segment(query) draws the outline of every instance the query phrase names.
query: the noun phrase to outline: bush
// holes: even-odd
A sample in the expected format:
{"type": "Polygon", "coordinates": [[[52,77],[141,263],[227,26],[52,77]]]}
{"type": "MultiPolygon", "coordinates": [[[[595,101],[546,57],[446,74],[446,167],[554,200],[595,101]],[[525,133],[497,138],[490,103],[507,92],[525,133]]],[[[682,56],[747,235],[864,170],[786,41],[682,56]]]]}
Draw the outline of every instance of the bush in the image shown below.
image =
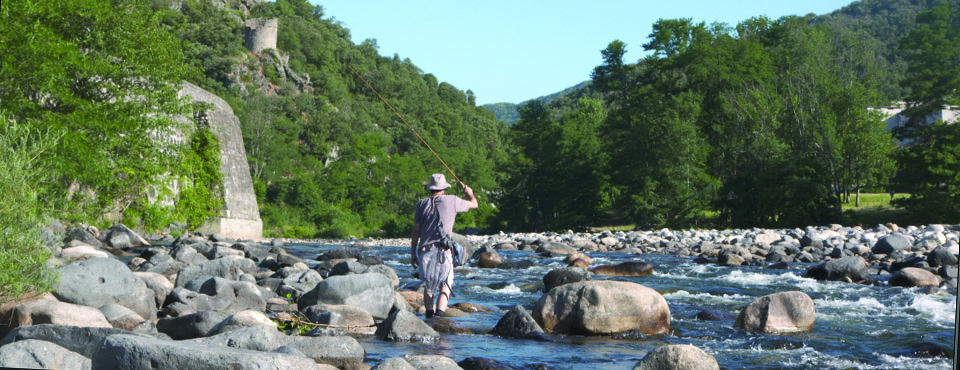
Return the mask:
{"type": "Polygon", "coordinates": [[[16,298],[28,292],[46,292],[51,290],[55,277],[46,270],[45,263],[51,256],[51,252],[44,246],[42,235],[44,219],[47,204],[41,200],[44,187],[44,174],[48,173],[43,166],[42,157],[58,142],[59,136],[50,132],[42,132],[36,131],[7,118],[0,112],[0,187],[0,194],[3,194],[3,200],[0,204],[0,301],[10,298],[16,298]]]}

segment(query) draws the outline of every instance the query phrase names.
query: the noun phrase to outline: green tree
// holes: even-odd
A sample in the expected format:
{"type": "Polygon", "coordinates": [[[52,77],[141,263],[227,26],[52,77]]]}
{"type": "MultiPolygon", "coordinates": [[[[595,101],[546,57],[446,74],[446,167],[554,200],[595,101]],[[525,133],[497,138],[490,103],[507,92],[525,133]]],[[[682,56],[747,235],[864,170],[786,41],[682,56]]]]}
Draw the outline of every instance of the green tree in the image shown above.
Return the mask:
{"type": "Polygon", "coordinates": [[[70,212],[81,211],[85,217],[95,216],[106,210],[123,211],[135,204],[145,188],[161,181],[164,174],[183,170],[176,161],[180,147],[175,143],[157,138],[176,136],[178,125],[171,116],[189,112],[178,98],[176,86],[188,72],[179,43],[171,32],[160,24],[160,14],[153,12],[141,1],[56,0],[44,2],[6,2],[0,11],[0,40],[6,53],[0,59],[0,106],[14,119],[27,125],[68,133],[53,150],[50,165],[57,175],[59,184],[52,199],[73,198],[75,207],[70,212]],[[92,199],[85,199],[72,191],[78,187],[90,189],[96,196],[92,199]]]}
{"type": "Polygon", "coordinates": [[[908,64],[906,77],[902,84],[910,91],[905,98],[911,106],[903,113],[911,117],[912,123],[922,124],[928,114],[938,111],[948,104],[960,104],[960,50],[960,9],[953,9],[950,3],[945,1],[933,8],[919,13],[916,20],[916,25],[902,42],[900,47],[905,51],[908,64]]]}

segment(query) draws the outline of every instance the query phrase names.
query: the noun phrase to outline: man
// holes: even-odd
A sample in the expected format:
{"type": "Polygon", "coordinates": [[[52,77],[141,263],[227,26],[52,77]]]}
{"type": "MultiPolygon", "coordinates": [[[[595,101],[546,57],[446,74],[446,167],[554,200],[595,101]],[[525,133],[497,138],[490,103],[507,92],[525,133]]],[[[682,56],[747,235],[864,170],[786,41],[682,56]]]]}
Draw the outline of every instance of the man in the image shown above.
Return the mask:
{"type": "Polygon", "coordinates": [[[429,183],[424,187],[432,193],[426,198],[419,200],[415,212],[411,244],[411,264],[418,272],[424,287],[424,303],[426,311],[426,318],[443,315],[446,310],[452,290],[453,274],[452,252],[440,246],[441,233],[452,234],[456,214],[478,208],[478,202],[471,188],[462,183],[464,194],[469,198],[465,200],[453,195],[446,195],[445,190],[450,187],[443,174],[433,174],[429,183]]]}

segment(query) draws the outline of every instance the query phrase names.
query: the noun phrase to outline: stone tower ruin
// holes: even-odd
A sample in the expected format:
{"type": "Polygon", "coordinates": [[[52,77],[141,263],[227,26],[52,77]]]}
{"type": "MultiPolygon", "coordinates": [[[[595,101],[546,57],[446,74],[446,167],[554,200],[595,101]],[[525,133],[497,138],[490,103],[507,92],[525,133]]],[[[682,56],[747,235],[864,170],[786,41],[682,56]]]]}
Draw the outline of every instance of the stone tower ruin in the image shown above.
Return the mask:
{"type": "Polygon", "coordinates": [[[268,49],[277,49],[277,42],[278,22],[278,18],[253,18],[245,21],[244,30],[244,44],[246,48],[252,52],[261,52],[268,49]]]}

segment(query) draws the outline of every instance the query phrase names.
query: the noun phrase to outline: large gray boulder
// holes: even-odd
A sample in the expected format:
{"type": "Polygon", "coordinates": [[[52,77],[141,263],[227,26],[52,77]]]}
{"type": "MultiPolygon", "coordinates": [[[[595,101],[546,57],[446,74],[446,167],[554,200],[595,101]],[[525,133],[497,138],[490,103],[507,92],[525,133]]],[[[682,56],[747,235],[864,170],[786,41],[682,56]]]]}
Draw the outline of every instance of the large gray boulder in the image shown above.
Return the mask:
{"type": "Polygon", "coordinates": [[[719,366],[715,358],[697,347],[690,345],[666,345],[649,352],[638,363],[632,370],[719,370],[719,366]]]}
{"type": "Polygon", "coordinates": [[[503,337],[516,338],[523,338],[534,333],[543,333],[543,329],[539,326],[531,315],[521,305],[516,305],[509,310],[498,322],[491,332],[491,334],[503,337]]]}
{"type": "Polygon", "coordinates": [[[362,363],[366,353],[364,349],[357,340],[349,336],[318,336],[314,337],[300,336],[292,336],[288,338],[288,346],[295,348],[306,356],[318,363],[333,365],[339,368],[354,368],[362,363]]]}
{"type": "Polygon", "coordinates": [[[94,307],[100,307],[108,303],[115,303],[131,309],[145,319],[155,319],[157,310],[155,292],[147,287],[145,283],[120,261],[107,258],[95,258],[89,260],[74,262],[59,268],[60,277],[57,285],[54,289],[53,293],[60,301],[94,307]]]}
{"type": "Polygon", "coordinates": [[[670,310],[664,298],[654,290],[635,283],[620,281],[585,281],[558,286],[542,296],[535,306],[532,316],[545,332],[557,334],[593,335],[612,334],[632,330],[638,330],[648,335],[666,333],[670,326],[670,310]]]}
{"type": "Polygon", "coordinates": [[[867,262],[861,256],[848,256],[837,259],[828,261],[819,265],[809,268],[805,276],[819,280],[841,281],[859,283],[868,283],[873,281],[872,272],[867,262]]]}
{"type": "Polygon", "coordinates": [[[958,258],[957,254],[951,251],[949,247],[939,246],[927,255],[927,261],[930,266],[934,267],[956,265],[958,264],[958,258]]]}
{"type": "Polygon", "coordinates": [[[87,370],[91,368],[91,360],[82,355],[50,342],[32,339],[27,339],[0,347],[0,368],[42,369],[87,370]]]}
{"type": "Polygon", "coordinates": [[[382,322],[376,331],[375,335],[378,339],[392,341],[412,341],[417,342],[438,340],[440,336],[435,330],[418,318],[411,312],[400,310],[390,315],[387,319],[382,322]]]}
{"type": "Polygon", "coordinates": [[[733,327],[753,332],[772,333],[783,333],[811,331],[815,320],[816,312],[813,300],[803,292],[797,291],[787,291],[768,295],[755,299],[742,310],[733,327]]]}
{"type": "Polygon", "coordinates": [[[394,303],[395,296],[391,280],[380,273],[365,273],[361,274],[338,276],[333,276],[317,284],[315,288],[303,295],[297,302],[299,310],[304,310],[308,307],[318,304],[350,305],[362,308],[372,315],[376,319],[381,320],[387,318],[394,303]]]}
{"type": "Polygon", "coordinates": [[[180,287],[197,278],[207,276],[218,277],[230,280],[238,280],[243,273],[250,274],[256,272],[258,268],[252,260],[244,258],[232,257],[225,257],[182,268],[179,273],[174,286],[180,287]]]}
{"type": "Polygon", "coordinates": [[[16,306],[11,312],[11,320],[9,326],[12,328],[43,324],[48,324],[74,326],[111,328],[112,326],[101,311],[96,308],[44,299],[26,302],[16,306]]]}
{"type": "Polygon", "coordinates": [[[124,334],[140,335],[125,330],[106,327],[102,328],[69,326],[42,324],[17,328],[9,333],[0,344],[4,347],[12,343],[31,339],[51,342],[88,358],[92,356],[100,342],[111,335],[124,334]]]}
{"type": "Polygon", "coordinates": [[[176,370],[180,369],[201,370],[214,370],[227,369],[240,370],[253,369],[260,370],[277,369],[316,369],[317,365],[309,358],[283,354],[262,352],[188,342],[182,342],[163,340],[126,335],[114,335],[104,340],[91,357],[93,370],[106,369],[135,369],[176,370]]]}

